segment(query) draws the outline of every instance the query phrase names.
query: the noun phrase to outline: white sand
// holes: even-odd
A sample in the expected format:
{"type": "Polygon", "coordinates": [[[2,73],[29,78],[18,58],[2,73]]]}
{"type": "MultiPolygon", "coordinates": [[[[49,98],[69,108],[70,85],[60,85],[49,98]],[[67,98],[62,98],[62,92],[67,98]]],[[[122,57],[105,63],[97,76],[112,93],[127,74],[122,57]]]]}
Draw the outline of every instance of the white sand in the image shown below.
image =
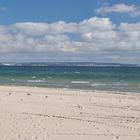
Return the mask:
{"type": "Polygon", "coordinates": [[[134,94],[130,93],[124,94],[115,94],[104,92],[98,92],[78,91],[62,89],[56,89],[40,88],[30,87],[0,86],[0,140],[117,140],[115,139],[124,140],[140,140],[140,94],[134,94]]]}

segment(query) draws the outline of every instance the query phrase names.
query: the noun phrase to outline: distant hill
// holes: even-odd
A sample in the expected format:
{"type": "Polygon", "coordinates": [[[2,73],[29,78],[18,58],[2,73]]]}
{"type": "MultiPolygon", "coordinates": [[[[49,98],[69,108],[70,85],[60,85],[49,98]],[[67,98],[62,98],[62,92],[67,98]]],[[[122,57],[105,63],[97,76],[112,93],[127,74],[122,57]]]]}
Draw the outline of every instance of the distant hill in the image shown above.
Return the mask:
{"type": "Polygon", "coordinates": [[[89,62],[39,62],[41,63],[36,62],[32,62],[30,63],[0,63],[0,66],[86,66],[90,67],[88,66],[95,67],[138,67],[138,65],[136,64],[128,64],[112,63],[105,63],[89,62]]]}

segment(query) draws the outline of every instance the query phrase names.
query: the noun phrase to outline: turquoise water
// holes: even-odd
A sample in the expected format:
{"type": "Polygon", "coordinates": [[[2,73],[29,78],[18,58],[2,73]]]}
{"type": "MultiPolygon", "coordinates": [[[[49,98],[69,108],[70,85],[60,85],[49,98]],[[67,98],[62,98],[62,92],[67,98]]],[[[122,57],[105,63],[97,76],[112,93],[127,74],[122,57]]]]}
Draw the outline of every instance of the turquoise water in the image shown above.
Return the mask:
{"type": "Polygon", "coordinates": [[[30,86],[49,87],[64,88],[81,89],[100,90],[121,91],[128,91],[139,92],[140,90],[140,67],[106,67],[78,66],[0,66],[0,85],[23,85],[30,86]]]}

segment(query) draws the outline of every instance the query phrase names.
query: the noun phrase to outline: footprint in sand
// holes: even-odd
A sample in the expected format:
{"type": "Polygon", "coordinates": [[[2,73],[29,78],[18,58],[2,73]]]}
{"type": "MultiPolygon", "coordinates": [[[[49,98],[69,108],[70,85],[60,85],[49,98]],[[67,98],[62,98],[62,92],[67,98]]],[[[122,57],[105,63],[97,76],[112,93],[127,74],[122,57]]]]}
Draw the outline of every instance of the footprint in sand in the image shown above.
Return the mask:
{"type": "Polygon", "coordinates": [[[21,138],[21,135],[19,134],[18,133],[17,138],[21,138]]]}
{"type": "Polygon", "coordinates": [[[29,93],[26,94],[29,96],[31,96],[31,94],[29,93]]]}
{"type": "Polygon", "coordinates": [[[81,110],[85,109],[84,106],[82,106],[78,104],[77,107],[78,108],[81,110]]]}
{"type": "Polygon", "coordinates": [[[119,136],[116,136],[116,139],[119,139],[119,136]]]}
{"type": "Polygon", "coordinates": [[[48,96],[45,96],[45,98],[48,98],[48,96]]]}

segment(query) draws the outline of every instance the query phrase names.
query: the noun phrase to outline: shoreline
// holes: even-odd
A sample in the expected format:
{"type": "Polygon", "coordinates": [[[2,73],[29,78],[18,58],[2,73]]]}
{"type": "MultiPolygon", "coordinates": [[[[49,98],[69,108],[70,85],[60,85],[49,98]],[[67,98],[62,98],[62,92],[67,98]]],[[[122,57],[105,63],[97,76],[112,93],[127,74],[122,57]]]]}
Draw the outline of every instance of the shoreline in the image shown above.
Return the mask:
{"type": "Polygon", "coordinates": [[[116,94],[120,94],[124,95],[133,94],[140,94],[140,92],[132,91],[121,91],[107,90],[99,90],[85,89],[71,88],[65,88],[59,87],[61,88],[55,87],[47,87],[39,86],[25,85],[0,85],[0,89],[2,87],[18,87],[19,88],[20,87],[25,88],[29,88],[44,89],[57,90],[72,91],[82,92],[95,93],[101,93],[116,94]]]}
{"type": "Polygon", "coordinates": [[[86,139],[91,140],[95,139],[98,140],[115,140],[117,139],[122,140],[126,139],[129,140],[133,140],[140,139],[140,94],[133,94],[129,93],[125,94],[108,93],[107,91],[102,92],[96,91],[76,90],[48,88],[43,88],[24,86],[0,86],[0,131],[0,135],[1,139],[6,140],[12,140],[10,139],[19,140],[57,140],[79,140],[77,139],[84,140],[86,139]]]}

